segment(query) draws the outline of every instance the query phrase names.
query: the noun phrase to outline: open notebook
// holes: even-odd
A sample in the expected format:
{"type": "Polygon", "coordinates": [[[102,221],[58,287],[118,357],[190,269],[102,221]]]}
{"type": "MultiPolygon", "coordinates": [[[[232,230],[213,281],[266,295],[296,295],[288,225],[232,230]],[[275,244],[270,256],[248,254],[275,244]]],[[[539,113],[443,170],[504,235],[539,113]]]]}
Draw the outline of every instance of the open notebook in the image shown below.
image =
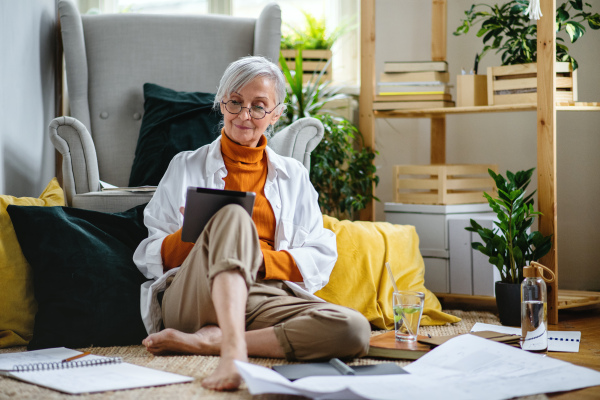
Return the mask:
{"type": "Polygon", "coordinates": [[[77,394],[163,385],[193,381],[193,378],[122,362],[120,358],[91,355],[69,362],[61,362],[65,359],[82,353],[81,352],[63,347],[15,353],[0,354],[0,374],[70,394],[77,394]]]}

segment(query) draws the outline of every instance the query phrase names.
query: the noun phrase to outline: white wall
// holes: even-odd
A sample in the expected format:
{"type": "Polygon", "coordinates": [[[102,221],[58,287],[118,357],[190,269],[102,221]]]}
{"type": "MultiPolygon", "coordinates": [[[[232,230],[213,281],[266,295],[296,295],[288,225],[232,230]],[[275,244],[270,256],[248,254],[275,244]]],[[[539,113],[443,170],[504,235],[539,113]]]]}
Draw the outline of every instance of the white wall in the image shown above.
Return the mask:
{"type": "Polygon", "coordinates": [[[54,175],[54,150],[48,138],[47,127],[55,112],[54,69],[54,38],[56,14],[54,0],[1,0],[0,5],[0,183],[0,193],[18,196],[39,196],[49,181],[54,175]]]}
{"type": "MultiPolygon", "coordinates": [[[[600,242],[600,213],[596,204],[600,198],[600,179],[597,172],[600,168],[600,112],[559,112],[557,127],[558,233],[559,282],[561,289],[600,290],[600,272],[597,249],[600,242]]],[[[447,163],[496,163],[503,174],[507,169],[513,171],[537,167],[536,112],[523,112],[447,116],[447,163]]],[[[382,71],[384,61],[428,60],[431,56],[431,0],[376,0],[376,65],[377,77],[382,71]]],[[[396,164],[429,164],[430,124],[429,119],[376,119],[376,146],[380,153],[376,160],[381,181],[377,189],[377,196],[383,201],[376,206],[376,220],[384,220],[383,202],[393,201],[392,188],[392,167],[396,164]]],[[[464,13],[474,2],[470,0],[448,0],[448,60],[452,85],[456,85],[456,77],[462,67],[468,70],[472,67],[475,54],[481,50],[483,42],[472,33],[457,37],[452,35],[464,13]]],[[[568,44],[572,54],[579,62],[579,101],[600,101],[600,32],[588,28],[586,35],[574,44],[568,44]]],[[[484,74],[487,67],[500,65],[500,57],[489,52],[480,63],[479,72],[484,74]]],[[[594,11],[600,13],[600,0],[590,0],[594,11]]],[[[530,187],[535,190],[538,182],[534,179],[530,187]]]]}

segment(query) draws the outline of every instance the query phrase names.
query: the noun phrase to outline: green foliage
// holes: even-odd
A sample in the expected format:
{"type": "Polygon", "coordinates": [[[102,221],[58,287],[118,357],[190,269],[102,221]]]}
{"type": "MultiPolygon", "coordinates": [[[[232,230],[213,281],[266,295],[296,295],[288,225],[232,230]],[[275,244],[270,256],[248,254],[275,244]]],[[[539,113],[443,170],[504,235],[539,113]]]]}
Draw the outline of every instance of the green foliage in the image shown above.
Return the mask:
{"type": "Polygon", "coordinates": [[[313,116],[323,123],[325,130],[323,139],[311,154],[311,168],[310,175],[311,181],[319,194],[319,204],[323,213],[334,216],[339,219],[354,219],[358,218],[357,211],[364,209],[373,198],[378,199],[373,196],[373,184],[378,185],[379,177],[375,175],[376,169],[373,163],[376,153],[369,148],[363,146],[363,137],[355,126],[349,121],[343,118],[334,117],[328,114],[321,114],[313,116]],[[355,150],[356,140],[360,141],[361,150],[355,150]]]}
{"type": "Polygon", "coordinates": [[[336,40],[349,30],[348,24],[342,24],[337,27],[329,34],[327,33],[325,20],[316,18],[306,11],[302,11],[306,21],[306,25],[302,28],[294,27],[286,24],[290,31],[286,34],[282,34],[281,43],[281,49],[331,49],[336,40]]]}
{"type": "MultiPolygon", "coordinates": [[[[502,5],[474,4],[469,10],[465,11],[465,18],[453,34],[457,36],[468,33],[474,25],[481,22],[481,26],[476,35],[482,38],[484,46],[479,56],[479,60],[490,50],[496,50],[496,53],[501,53],[502,65],[509,65],[536,62],[537,58],[537,25],[534,21],[530,21],[528,16],[523,13],[528,8],[529,0],[512,0],[502,5]]],[[[586,11],[586,7],[591,8],[591,5],[580,0],[568,0],[557,8],[556,19],[557,32],[562,30],[566,31],[572,44],[587,32],[583,22],[587,22],[589,27],[595,30],[600,29],[600,14],[586,11]]],[[[557,37],[556,61],[570,62],[574,70],[578,67],[577,61],[568,54],[568,48],[561,37],[557,37]]]]}
{"type": "Polygon", "coordinates": [[[280,118],[281,124],[288,125],[300,118],[307,117],[315,117],[324,124],[324,137],[317,147],[311,152],[311,163],[310,178],[319,195],[319,204],[323,213],[331,215],[339,219],[354,219],[358,217],[357,212],[363,209],[374,199],[378,200],[373,194],[373,188],[379,181],[373,161],[377,153],[368,147],[364,147],[362,135],[351,122],[343,118],[332,116],[335,110],[326,108],[328,102],[347,96],[338,93],[338,89],[332,88],[329,81],[321,82],[327,65],[318,74],[314,73],[308,84],[302,85],[302,53],[300,49],[296,58],[295,70],[289,70],[281,54],[280,63],[288,84],[286,103],[288,107],[286,113],[280,118]]]}
{"type": "Polygon", "coordinates": [[[520,171],[515,174],[507,170],[507,179],[491,170],[487,170],[497,184],[498,198],[492,198],[489,194],[483,193],[491,208],[497,215],[499,221],[495,222],[496,228],[492,229],[483,228],[478,223],[471,219],[471,226],[464,229],[479,234],[484,243],[476,242],[472,243],[472,247],[489,257],[489,262],[497,267],[500,273],[502,282],[511,283],[520,283],[523,279],[523,267],[527,265],[532,261],[537,261],[551,250],[551,236],[544,236],[538,231],[528,234],[527,230],[532,226],[535,216],[542,214],[533,210],[533,195],[535,191],[526,196],[526,189],[530,182],[534,169],[525,171],[520,171]]]}
{"type": "Polygon", "coordinates": [[[300,118],[314,116],[320,111],[325,111],[334,112],[335,110],[327,109],[327,103],[337,99],[348,97],[339,93],[339,89],[332,86],[330,81],[323,81],[323,76],[329,65],[329,60],[319,73],[314,72],[309,82],[303,85],[303,67],[302,50],[299,48],[295,61],[295,70],[290,70],[287,66],[286,61],[280,52],[280,64],[284,75],[289,86],[287,94],[286,104],[288,104],[286,112],[280,119],[283,125],[288,125],[300,118]]]}

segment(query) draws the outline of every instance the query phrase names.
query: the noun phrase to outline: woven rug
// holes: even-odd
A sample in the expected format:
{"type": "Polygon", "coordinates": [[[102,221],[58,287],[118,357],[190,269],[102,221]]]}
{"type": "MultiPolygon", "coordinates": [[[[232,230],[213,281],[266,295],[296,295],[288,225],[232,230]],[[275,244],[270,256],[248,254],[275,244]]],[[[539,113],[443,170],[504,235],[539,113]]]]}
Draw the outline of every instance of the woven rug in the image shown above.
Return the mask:
{"type": "MultiPolygon", "coordinates": [[[[77,349],[83,351],[89,351],[96,355],[122,357],[125,362],[194,377],[194,381],[190,383],[165,386],[108,392],[76,396],[68,395],[31,384],[26,383],[10,378],[0,377],[0,399],[29,399],[34,400],[45,399],[49,400],[66,399],[89,400],[131,400],[138,399],[142,400],[193,399],[199,398],[220,400],[233,399],[237,400],[248,399],[275,399],[279,398],[296,399],[303,399],[297,396],[251,396],[244,383],[239,391],[231,392],[217,392],[205,389],[201,385],[201,380],[212,372],[217,366],[219,358],[211,356],[154,356],[147,352],[142,345],[122,347],[94,347],[77,349]]],[[[425,326],[420,329],[420,334],[430,334],[436,336],[467,333],[476,322],[481,322],[499,325],[499,319],[493,314],[488,312],[445,310],[445,312],[461,317],[462,321],[453,325],[439,326],[425,326]]],[[[250,358],[252,363],[268,367],[279,364],[289,364],[284,360],[278,359],[250,358]]],[[[389,361],[365,358],[361,358],[349,363],[351,365],[363,365],[374,364],[389,361]]],[[[0,353],[26,351],[26,347],[14,347],[6,349],[0,349],[0,353]]],[[[548,399],[544,395],[527,398],[531,400],[548,399]]],[[[406,366],[410,361],[398,361],[397,365],[406,366]]],[[[383,331],[374,331],[373,335],[383,333],[383,331]]]]}

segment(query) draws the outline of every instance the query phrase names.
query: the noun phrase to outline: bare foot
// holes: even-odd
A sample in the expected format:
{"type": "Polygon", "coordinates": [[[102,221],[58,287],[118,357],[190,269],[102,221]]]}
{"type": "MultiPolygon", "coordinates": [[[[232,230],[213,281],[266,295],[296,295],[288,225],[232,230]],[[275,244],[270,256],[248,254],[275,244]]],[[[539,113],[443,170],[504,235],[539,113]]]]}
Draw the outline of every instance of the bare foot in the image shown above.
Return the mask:
{"type": "Polygon", "coordinates": [[[237,390],[242,382],[242,379],[233,360],[248,361],[247,352],[245,341],[234,343],[232,348],[225,350],[224,348],[217,368],[213,373],[202,381],[202,386],[206,388],[221,391],[237,390]]]}
{"type": "Polygon", "coordinates": [[[151,354],[159,355],[171,352],[180,353],[206,355],[218,355],[220,351],[221,331],[218,326],[208,325],[196,332],[191,334],[168,328],[156,333],[150,335],[141,342],[151,354]]]}

